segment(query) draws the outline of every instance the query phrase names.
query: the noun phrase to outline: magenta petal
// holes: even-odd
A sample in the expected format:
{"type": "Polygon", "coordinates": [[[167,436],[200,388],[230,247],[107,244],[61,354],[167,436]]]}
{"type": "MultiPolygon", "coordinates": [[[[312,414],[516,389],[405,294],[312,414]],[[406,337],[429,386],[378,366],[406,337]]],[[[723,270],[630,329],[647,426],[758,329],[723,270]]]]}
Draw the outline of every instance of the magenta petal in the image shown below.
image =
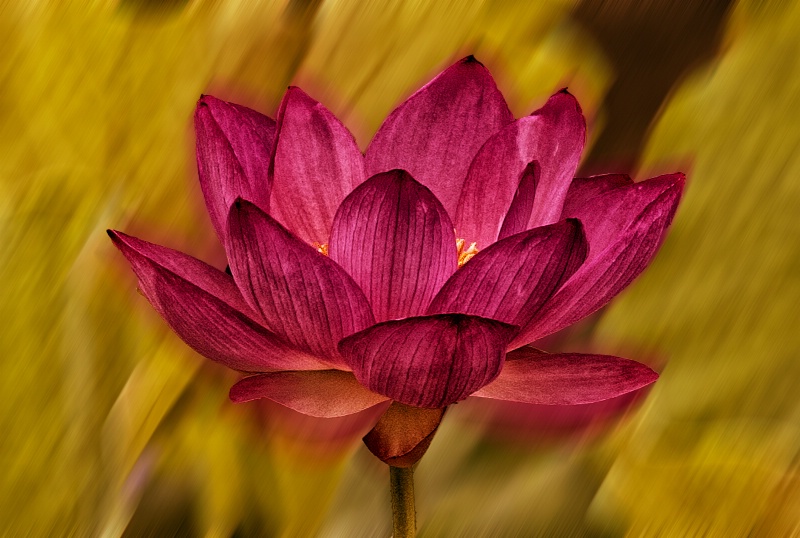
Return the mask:
{"type": "Polygon", "coordinates": [[[423,314],[431,300],[447,279],[457,268],[457,251],[452,224],[445,210],[430,190],[418,183],[405,171],[395,170],[374,176],[360,186],[344,200],[335,217],[329,247],[329,255],[350,274],[365,293],[370,302],[377,322],[423,314]]]}
{"type": "Polygon", "coordinates": [[[204,96],[199,100],[195,113],[196,153],[199,177],[211,221],[219,237],[224,242],[229,207],[239,197],[249,200],[265,210],[269,209],[270,191],[268,181],[268,171],[275,133],[275,122],[270,118],[250,109],[223,101],[210,96],[204,96]]]}
{"type": "Polygon", "coordinates": [[[235,370],[255,372],[277,369],[325,369],[331,367],[313,357],[292,347],[252,319],[257,316],[244,301],[230,276],[188,255],[110,230],[108,235],[129,261],[138,278],[142,292],[175,332],[198,353],[235,370]]]}
{"type": "Polygon", "coordinates": [[[325,370],[312,372],[298,371],[274,372],[245,377],[234,385],[230,391],[230,399],[236,403],[240,403],[265,398],[307,415],[328,418],[339,417],[353,414],[387,401],[386,397],[371,392],[358,383],[352,373],[335,370],[325,370]]]}
{"type": "Polygon", "coordinates": [[[631,185],[634,183],[630,176],[623,174],[604,174],[585,178],[574,178],[569,187],[562,212],[562,217],[573,215],[585,212],[584,207],[591,208],[591,200],[597,196],[604,194],[610,191],[631,185]]]}
{"type": "Polygon", "coordinates": [[[569,217],[578,217],[584,225],[590,248],[588,259],[523,329],[513,344],[514,347],[534,341],[574,323],[602,307],[634,280],[649,264],[658,250],[675,213],[682,193],[685,180],[683,174],[673,174],[655,178],[639,183],[619,186],[591,199],[570,213],[569,217]]]}
{"type": "Polygon", "coordinates": [[[510,353],[501,373],[494,381],[476,392],[474,396],[522,403],[544,405],[577,405],[593,403],[611,399],[638,390],[655,382],[659,375],[643,364],[619,357],[578,353],[548,354],[522,349],[510,353]]]}
{"type": "Polygon", "coordinates": [[[488,70],[471,56],[448,68],[411,96],[388,116],[369,145],[366,154],[368,176],[394,169],[406,169],[413,177],[433,191],[450,215],[454,215],[462,187],[470,163],[481,146],[491,135],[514,119],[488,70]]]}
{"type": "Polygon", "coordinates": [[[537,161],[528,164],[523,172],[509,209],[505,217],[497,239],[501,240],[518,233],[528,230],[528,224],[532,212],[535,199],[536,189],[541,177],[541,168],[537,161]]]}
{"type": "Polygon", "coordinates": [[[536,314],[541,307],[580,266],[586,258],[588,247],[580,222],[572,218],[556,224],[536,228],[512,236],[493,244],[476,255],[450,278],[431,304],[428,313],[463,313],[497,320],[522,327],[536,314]]]}
{"type": "Polygon", "coordinates": [[[275,220],[252,204],[243,201],[233,204],[229,218],[229,259],[234,278],[248,303],[261,314],[267,327],[301,349],[324,358],[340,366],[345,366],[336,349],[337,342],[343,338],[373,324],[374,319],[366,298],[352,278],[332,260],[296,238],[275,220]]]}
{"type": "Polygon", "coordinates": [[[559,220],[565,196],[578,165],[585,141],[586,124],[576,98],[563,90],[551,97],[543,107],[527,117],[521,118],[494,135],[483,145],[470,166],[456,212],[455,225],[458,236],[466,239],[467,243],[477,242],[479,248],[484,248],[496,240],[519,183],[519,179],[528,164],[536,160],[542,169],[525,229],[552,223],[559,220]]]}
{"type": "Polygon", "coordinates": [[[278,124],[272,175],[272,202],[271,213],[293,233],[310,244],[316,243],[323,244],[328,242],[331,224],[336,210],[345,196],[365,179],[363,157],[351,133],[330,111],[296,87],[290,87],[285,94],[278,113],[278,124]]]}
{"type": "Polygon", "coordinates": [[[495,378],[501,370],[507,344],[517,332],[516,327],[494,320],[458,314],[438,315],[383,322],[342,340],[339,344],[340,351],[352,368],[357,379],[371,390],[408,405],[426,408],[441,408],[463,399],[495,378]]]}

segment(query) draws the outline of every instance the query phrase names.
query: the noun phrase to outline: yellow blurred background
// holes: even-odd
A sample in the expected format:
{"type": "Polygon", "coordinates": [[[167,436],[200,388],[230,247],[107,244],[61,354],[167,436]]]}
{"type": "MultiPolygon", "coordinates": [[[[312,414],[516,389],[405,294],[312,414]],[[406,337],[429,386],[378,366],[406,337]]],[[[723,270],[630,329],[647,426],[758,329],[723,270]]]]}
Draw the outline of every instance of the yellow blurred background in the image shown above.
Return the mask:
{"type": "Polygon", "coordinates": [[[0,298],[0,534],[10,536],[390,536],[388,472],[359,442],[347,443],[347,425],[313,426],[268,409],[229,404],[226,392],[236,375],[203,360],[174,337],[135,289],[135,280],[103,231],[112,226],[219,264],[222,259],[197,186],[191,117],[198,95],[208,93],[274,114],[285,86],[297,83],[330,108],[353,130],[362,148],[394,105],[448,64],[471,52],[490,68],[517,117],[531,112],[559,87],[568,86],[581,100],[591,131],[582,171],[628,171],[638,179],[679,169],[689,173],[687,192],[667,242],[651,268],[602,315],[572,334],[575,347],[637,358],[662,370],[662,376],[644,404],[601,432],[581,432],[559,442],[510,442],[470,416],[468,405],[454,407],[417,470],[418,523],[421,536],[800,536],[800,315],[800,3],[790,1],[544,0],[278,0],[88,0],[76,2],[0,1],[0,298]]]}

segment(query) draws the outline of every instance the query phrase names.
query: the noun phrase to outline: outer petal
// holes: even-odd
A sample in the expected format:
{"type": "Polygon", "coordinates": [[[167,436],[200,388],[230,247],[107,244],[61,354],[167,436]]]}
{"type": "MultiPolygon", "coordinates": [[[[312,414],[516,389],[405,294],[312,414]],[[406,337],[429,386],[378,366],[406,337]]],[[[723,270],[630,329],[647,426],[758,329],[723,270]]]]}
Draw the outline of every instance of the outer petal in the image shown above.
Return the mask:
{"type": "Polygon", "coordinates": [[[352,368],[357,379],[371,390],[386,395],[404,404],[427,408],[442,408],[466,397],[495,378],[502,368],[506,346],[516,333],[516,327],[494,320],[458,314],[439,315],[384,322],[344,339],[339,344],[339,349],[352,368]]]}
{"type": "Polygon", "coordinates": [[[536,160],[541,168],[541,175],[536,187],[535,196],[525,229],[552,223],[559,220],[567,190],[577,168],[585,141],[585,120],[576,99],[563,89],[550,98],[545,105],[530,116],[518,120],[494,135],[483,145],[470,166],[456,213],[455,224],[458,235],[470,242],[477,242],[479,248],[484,248],[496,240],[507,211],[513,200],[521,175],[528,164],[536,160]]]}
{"type": "Polygon", "coordinates": [[[364,443],[373,454],[386,464],[397,467],[409,467],[416,463],[426,452],[445,413],[445,409],[423,409],[404,405],[398,402],[393,402],[379,420],[375,426],[363,439],[364,443]]]}
{"type": "Polygon", "coordinates": [[[502,321],[513,325],[524,326],[538,311],[541,307],[579,267],[586,258],[588,247],[580,222],[573,218],[556,224],[541,227],[509,237],[480,252],[450,278],[431,304],[428,313],[464,313],[502,321]]]}
{"type": "Polygon", "coordinates": [[[493,382],[476,392],[473,396],[531,404],[560,406],[588,404],[611,399],[636,391],[655,382],[659,376],[648,367],[632,360],[611,356],[573,353],[563,354],[548,354],[522,349],[510,354],[501,373],[493,382]]]}
{"type": "Polygon", "coordinates": [[[580,218],[585,227],[590,247],[589,257],[584,264],[544,306],[525,327],[512,345],[516,347],[536,340],[574,323],[605,305],[647,267],[655,255],[675,214],[685,181],[683,174],[671,174],[635,184],[624,185],[592,198],[570,215],[580,218]]]}
{"type": "MultiPolygon", "coordinates": [[[[613,190],[632,185],[634,183],[630,176],[623,174],[605,174],[584,178],[576,178],[572,181],[565,200],[562,215],[572,215],[585,213],[585,208],[591,208],[591,200],[596,197],[613,190]]],[[[608,216],[613,218],[613,214],[608,216]]]]}
{"type": "Polygon", "coordinates": [[[389,115],[374,137],[366,152],[367,171],[369,175],[397,168],[409,171],[413,177],[432,190],[451,216],[454,214],[469,165],[480,147],[491,135],[514,119],[488,70],[471,56],[447,69],[410,97],[389,115]]]}
{"type": "Polygon", "coordinates": [[[324,369],[330,367],[311,356],[294,348],[253,320],[257,315],[244,302],[231,277],[190,256],[110,230],[108,235],[129,261],[138,278],[142,292],[175,332],[191,347],[199,353],[232,369],[253,372],[277,369],[324,369]]]}
{"type": "Polygon", "coordinates": [[[363,157],[351,133],[330,111],[296,87],[290,87],[285,94],[278,113],[278,128],[272,173],[272,214],[297,236],[309,243],[326,243],[329,237],[331,224],[337,208],[348,193],[365,179],[363,157]]]}
{"type": "Polygon", "coordinates": [[[358,383],[352,373],[335,370],[324,370],[309,372],[296,371],[267,373],[246,377],[235,384],[230,391],[230,400],[239,403],[265,398],[307,415],[328,418],[339,417],[356,413],[387,401],[386,397],[371,392],[358,383]]]}
{"type": "Polygon", "coordinates": [[[345,366],[336,350],[336,343],[342,338],[371,325],[374,321],[369,305],[363,293],[349,275],[333,261],[293,236],[272,218],[250,203],[242,201],[234,204],[229,219],[229,254],[232,273],[247,302],[263,316],[266,326],[301,349],[327,359],[340,366],[345,366]]]}
{"type": "Polygon", "coordinates": [[[447,279],[457,268],[457,251],[452,224],[445,210],[433,194],[404,171],[395,170],[374,176],[360,186],[344,200],[335,217],[329,248],[330,257],[338,263],[350,274],[365,293],[370,302],[377,322],[423,314],[431,300],[447,279]]]}
{"type": "Polygon", "coordinates": [[[265,210],[269,209],[270,191],[268,181],[268,171],[275,133],[275,121],[250,109],[223,101],[210,96],[202,96],[195,111],[196,153],[200,182],[211,221],[219,237],[225,243],[226,223],[229,207],[239,197],[249,200],[265,210]]]}

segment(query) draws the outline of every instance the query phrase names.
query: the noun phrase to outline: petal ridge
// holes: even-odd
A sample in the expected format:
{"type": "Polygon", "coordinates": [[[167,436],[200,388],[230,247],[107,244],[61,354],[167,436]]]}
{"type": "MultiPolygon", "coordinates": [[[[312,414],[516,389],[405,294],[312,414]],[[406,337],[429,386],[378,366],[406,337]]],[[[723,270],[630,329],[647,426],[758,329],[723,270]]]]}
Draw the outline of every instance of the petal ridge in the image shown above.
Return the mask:
{"type": "Polygon", "coordinates": [[[194,116],[197,151],[196,155],[199,179],[209,215],[215,230],[224,245],[228,209],[236,198],[241,197],[249,200],[265,210],[269,210],[270,190],[268,169],[275,135],[275,121],[268,117],[248,108],[223,101],[208,95],[203,95],[198,102],[194,116]]]}
{"type": "Polygon", "coordinates": [[[513,325],[524,326],[578,269],[587,257],[588,247],[581,223],[576,219],[567,219],[558,223],[540,227],[513,235],[495,243],[475,256],[448,280],[434,299],[428,311],[429,314],[459,312],[499,320],[513,325]]]}
{"type": "Polygon", "coordinates": [[[612,399],[642,389],[658,380],[658,374],[645,365],[632,360],[614,356],[576,353],[550,354],[526,354],[523,348],[514,353],[523,352],[523,358],[507,361],[501,374],[491,383],[476,392],[473,396],[530,404],[557,406],[590,404],[612,399]]]}
{"type": "Polygon", "coordinates": [[[430,190],[416,181],[404,170],[394,170],[375,175],[355,189],[341,204],[334,219],[329,248],[330,257],[344,268],[361,288],[371,303],[377,322],[422,314],[435,294],[457,267],[456,243],[451,221],[441,204],[430,190]]]}
{"type": "Polygon", "coordinates": [[[650,263],[658,251],[673,219],[682,195],[685,179],[684,174],[669,174],[638,183],[621,186],[593,199],[593,203],[581,216],[587,229],[590,251],[586,261],[523,329],[511,345],[516,348],[553,333],[598,310],[629,285],[650,263]],[[618,208],[610,213],[608,208],[618,208]],[[604,218],[611,213],[614,218],[604,218]]]}
{"type": "Polygon", "coordinates": [[[266,326],[301,349],[323,357],[340,367],[346,368],[336,349],[336,343],[343,337],[356,332],[374,323],[374,318],[366,298],[360,288],[340,266],[294,236],[274,219],[249,202],[239,200],[231,209],[228,226],[231,242],[230,260],[232,273],[245,299],[263,318],[266,326]]]}
{"type": "Polygon", "coordinates": [[[320,103],[309,96],[299,88],[293,86],[288,88],[279,108],[277,120],[276,135],[269,174],[272,182],[272,201],[271,214],[288,229],[309,244],[316,243],[323,244],[328,242],[332,221],[337,208],[348,193],[365,179],[364,159],[352,134],[336,116],[320,103]]]}
{"type": "Polygon", "coordinates": [[[338,346],[359,381],[373,391],[387,396],[406,405],[427,408],[442,408],[464,398],[496,377],[502,368],[507,344],[517,332],[517,327],[495,320],[461,314],[439,314],[383,322],[343,339],[338,346]]]}
{"type": "Polygon", "coordinates": [[[260,324],[259,317],[244,301],[230,276],[188,255],[135,238],[119,232],[109,230],[109,235],[117,248],[125,255],[137,276],[141,290],[150,303],[179,337],[198,353],[235,370],[253,372],[281,369],[312,370],[330,368],[327,364],[315,357],[299,350],[260,324]]]}
{"type": "Polygon", "coordinates": [[[389,114],[373,138],[366,151],[367,173],[371,175],[397,168],[405,169],[415,178],[433,191],[450,215],[454,215],[464,180],[470,163],[480,147],[487,138],[513,120],[513,116],[488,70],[479,61],[468,57],[447,68],[408,98],[389,114]]]}

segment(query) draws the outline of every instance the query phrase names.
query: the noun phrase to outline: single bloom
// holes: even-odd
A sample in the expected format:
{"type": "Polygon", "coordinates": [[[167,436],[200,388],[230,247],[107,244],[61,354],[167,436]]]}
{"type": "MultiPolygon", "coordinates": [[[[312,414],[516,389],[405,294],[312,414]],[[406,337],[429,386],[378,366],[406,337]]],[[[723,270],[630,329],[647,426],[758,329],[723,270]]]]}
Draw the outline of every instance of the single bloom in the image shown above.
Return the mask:
{"type": "Polygon", "coordinates": [[[195,112],[198,172],[210,219],[228,257],[230,275],[188,255],[114,231],[108,233],[131,264],[143,294],[177,334],[198,353],[247,375],[230,389],[234,403],[265,398],[312,417],[341,417],[373,408],[380,417],[363,440],[375,455],[393,466],[411,466],[425,452],[448,406],[472,396],[538,406],[572,406],[604,401],[641,390],[655,381],[658,375],[642,364],[619,357],[575,353],[547,354],[527,346],[597,311],[628,285],[652,261],[674,216],[684,185],[684,174],[670,174],[635,183],[628,176],[615,174],[573,179],[585,144],[586,123],[576,98],[562,89],[531,115],[515,120],[488,70],[471,56],[451,66],[403,102],[387,117],[363,155],[347,128],[321,104],[294,86],[285,93],[275,120],[247,108],[207,96],[201,97],[195,112]]]}

